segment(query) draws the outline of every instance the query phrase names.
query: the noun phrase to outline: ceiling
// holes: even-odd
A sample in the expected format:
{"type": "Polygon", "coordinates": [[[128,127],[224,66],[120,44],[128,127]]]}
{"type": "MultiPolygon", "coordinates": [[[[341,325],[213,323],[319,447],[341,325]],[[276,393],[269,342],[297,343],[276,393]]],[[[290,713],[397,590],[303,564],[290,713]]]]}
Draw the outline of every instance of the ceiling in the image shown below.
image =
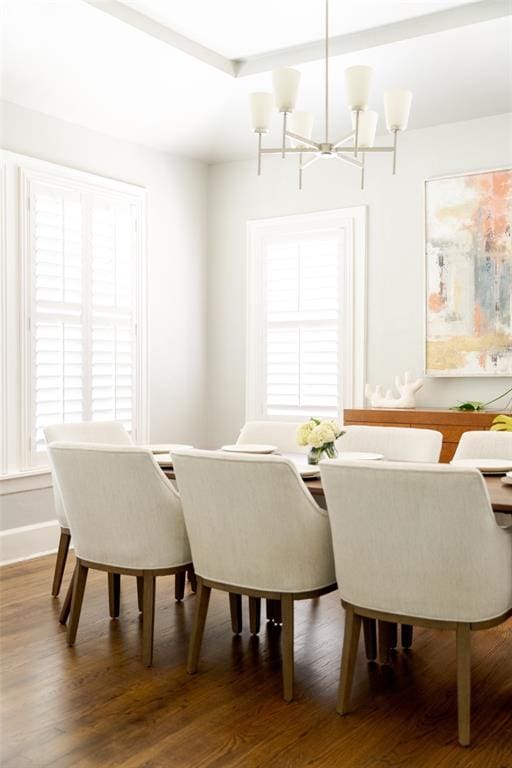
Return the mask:
{"type": "MultiPolygon", "coordinates": [[[[187,37],[231,59],[238,59],[309,42],[322,38],[324,31],[324,0],[255,0],[185,0],[121,0],[122,3],[187,37]]],[[[439,0],[420,2],[413,0],[358,0],[351,2],[344,0],[330,0],[330,34],[335,35],[345,34],[467,4],[469,0],[453,0],[446,2],[439,0]]]]}
{"type": "MultiPolygon", "coordinates": [[[[254,136],[249,132],[247,94],[254,90],[270,89],[271,76],[268,70],[237,78],[132,25],[82,0],[0,0],[3,30],[1,95],[6,100],[110,135],[212,163],[250,156],[254,150],[254,136]]],[[[331,65],[331,102],[333,138],[349,130],[349,117],[345,106],[343,69],[356,62],[374,65],[376,75],[371,106],[381,111],[383,87],[405,86],[414,92],[410,129],[512,111],[512,24],[510,16],[408,37],[406,26],[402,39],[376,46],[372,29],[364,33],[365,48],[334,56],[331,65]]],[[[300,45],[321,37],[322,17],[317,0],[306,5],[295,0],[180,0],[130,0],[130,8],[150,14],[161,24],[228,58],[257,56],[271,49],[300,45]]],[[[332,1],[332,32],[342,42],[364,25],[401,24],[405,19],[429,13],[433,20],[458,4],[460,11],[485,5],[438,2],[332,1]]],[[[302,75],[298,108],[314,111],[317,131],[322,128],[323,89],[323,63],[294,48],[294,56],[302,75]]]]}

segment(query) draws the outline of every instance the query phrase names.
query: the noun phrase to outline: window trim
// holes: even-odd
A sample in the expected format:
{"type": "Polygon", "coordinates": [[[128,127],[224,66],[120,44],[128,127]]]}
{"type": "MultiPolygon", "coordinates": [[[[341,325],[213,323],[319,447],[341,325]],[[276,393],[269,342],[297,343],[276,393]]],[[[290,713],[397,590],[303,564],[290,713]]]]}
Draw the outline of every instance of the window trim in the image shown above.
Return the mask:
{"type": "Polygon", "coordinates": [[[303,233],[343,229],[345,238],[345,255],[342,278],[344,296],[342,312],[339,318],[342,353],[339,361],[342,366],[342,408],[363,407],[366,375],[367,276],[367,205],[251,221],[247,225],[247,273],[246,294],[247,298],[246,359],[246,420],[281,420],[297,421],[297,415],[272,416],[264,413],[264,345],[261,330],[265,306],[262,249],[265,239],[270,235],[289,235],[294,232],[303,233]]]}
{"type": "MultiPolygon", "coordinates": [[[[18,223],[17,240],[18,263],[17,286],[18,299],[17,324],[18,331],[17,348],[17,361],[19,368],[19,394],[16,406],[18,411],[16,422],[16,455],[5,456],[1,471],[8,476],[20,474],[24,476],[37,475],[48,468],[48,464],[37,465],[32,462],[31,439],[31,417],[33,405],[31,401],[31,366],[32,338],[30,323],[32,306],[31,289],[30,209],[31,185],[35,183],[48,183],[83,193],[108,194],[109,199],[115,198],[135,204],[136,228],[135,321],[136,351],[135,441],[147,443],[148,417],[149,407],[147,321],[147,190],[142,187],[3,150],[2,155],[13,163],[17,186],[16,202],[18,223]]],[[[15,353],[4,350],[3,370],[9,358],[15,360],[15,353]]]]}

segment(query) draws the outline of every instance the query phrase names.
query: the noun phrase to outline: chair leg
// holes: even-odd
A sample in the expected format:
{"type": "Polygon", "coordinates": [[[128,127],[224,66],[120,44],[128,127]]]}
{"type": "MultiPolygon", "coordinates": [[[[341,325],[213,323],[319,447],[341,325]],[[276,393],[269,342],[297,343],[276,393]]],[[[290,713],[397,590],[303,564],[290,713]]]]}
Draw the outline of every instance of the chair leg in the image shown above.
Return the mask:
{"type": "Polygon", "coordinates": [[[88,573],[88,567],[84,566],[78,559],[75,570],[75,575],[73,579],[73,591],[71,603],[70,616],[68,628],[67,641],[69,646],[73,646],[75,642],[80,616],[83,599],[88,573]]]}
{"type": "Polygon", "coordinates": [[[401,643],[403,648],[408,649],[412,646],[413,638],[413,625],[401,624],[401,643]]]}
{"type": "Polygon", "coordinates": [[[281,602],[282,624],[282,657],[283,679],[283,696],[286,702],[290,702],[293,700],[294,688],[294,607],[293,598],[288,595],[283,595],[281,602]]]}
{"type": "Polygon", "coordinates": [[[187,572],[188,580],[190,584],[191,589],[194,594],[197,590],[197,581],[194,568],[192,564],[187,572]]]}
{"type": "Polygon", "coordinates": [[[110,617],[113,619],[118,618],[120,613],[120,573],[114,573],[108,572],[109,611],[110,617]]]}
{"type": "Polygon", "coordinates": [[[139,612],[143,612],[143,590],[144,592],[143,583],[143,576],[136,576],[137,584],[137,590],[138,608],[139,612]]]}
{"type": "Polygon", "coordinates": [[[261,605],[261,598],[249,597],[250,630],[251,634],[256,635],[259,633],[260,629],[261,605]]]}
{"type": "Polygon", "coordinates": [[[184,596],[185,589],[186,571],[185,570],[175,573],[175,600],[179,602],[179,601],[183,600],[184,596]]]}
{"type": "Polygon", "coordinates": [[[458,711],[458,739],[461,746],[470,746],[470,715],[471,693],[471,634],[470,625],[466,623],[457,624],[456,635],[457,661],[457,689],[458,711]]]}
{"type": "Polygon", "coordinates": [[[266,599],[266,612],[267,620],[275,624],[280,624],[282,621],[282,617],[281,604],[280,600],[276,600],[266,599]]]}
{"type": "Polygon", "coordinates": [[[397,623],[392,622],[389,626],[389,645],[391,649],[396,649],[398,642],[398,627],[397,623]]]}
{"type": "Polygon", "coordinates": [[[197,586],[197,596],[191,636],[190,635],[187,664],[187,673],[192,674],[197,673],[198,662],[206,620],[211,591],[211,587],[205,586],[201,579],[198,579],[197,586]]]}
{"type": "Polygon", "coordinates": [[[377,624],[378,628],[378,658],[379,664],[384,665],[390,664],[391,630],[391,625],[389,622],[378,620],[377,624]]]}
{"type": "Polygon", "coordinates": [[[62,529],[61,529],[57,555],[55,566],[51,593],[53,597],[58,596],[61,586],[66,563],[71,539],[71,534],[62,529]]]}
{"type": "Polygon", "coordinates": [[[353,606],[346,606],[345,624],[342,655],[337,707],[337,712],[342,715],[346,714],[349,710],[350,698],[354,672],[357,655],[361,624],[361,617],[354,610],[353,606]]]}
{"type": "Polygon", "coordinates": [[[364,618],[362,619],[366,656],[367,660],[372,662],[376,660],[377,656],[377,642],[376,619],[364,618]]]}
{"type": "Polygon", "coordinates": [[[145,571],[143,578],[143,610],[142,614],[143,628],[143,646],[142,653],[144,665],[148,667],[152,665],[153,655],[154,622],[155,610],[155,582],[156,578],[151,571],[145,571]]]}
{"type": "Polygon", "coordinates": [[[232,630],[234,634],[240,634],[242,631],[242,599],[241,594],[229,593],[229,599],[231,619],[232,630]]]}
{"type": "Polygon", "coordinates": [[[76,565],[71,577],[66,594],[61,610],[59,617],[59,622],[65,625],[67,621],[70,611],[76,570],[76,565]]]}

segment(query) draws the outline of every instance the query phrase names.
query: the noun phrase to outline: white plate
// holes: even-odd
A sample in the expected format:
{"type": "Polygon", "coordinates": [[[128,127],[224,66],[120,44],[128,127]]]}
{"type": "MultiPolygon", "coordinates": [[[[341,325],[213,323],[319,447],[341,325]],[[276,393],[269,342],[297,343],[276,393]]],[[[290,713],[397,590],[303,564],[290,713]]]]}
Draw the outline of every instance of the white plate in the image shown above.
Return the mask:
{"type": "Polygon", "coordinates": [[[479,469],[484,474],[503,474],[512,469],[512,460],[508,459],[488,459],[480,458],[478,459],[464,459],[452,460],[451,464],[458,467],[475,468],[479,469]]]}
{"type": "Polygon", "coordinates": [[[354,452],[347,451],[343,452],[339,452],[338,459],[343,460],[365,461],[376,460],[380,460],[384,459],[384,455],[379,453],[365,452],[354,452]]]}
{"type": "Polygon", "coordinates": [[[143,447],[150,449],[153,454],[170,454],[173,450],[188,449],[193,448],[193,445],[181,444],[151,444],[143,447]]]}
{"type": "Polygon", "coordinates": [[[506,473],[508,474],[501,478],[503,484],[512,486],[512,473],[506,473]]]}
{"type": "Polygon", "coordinates": [[[320,471],[318,467],[314,465],[310,465],[298,464],[297,469],[302,478],[311,478],[320,476],[320,471]]]}
{"type": "Polygon", "coordinates": [[[277,446],[260,444],[237,444],[233,445],[228,445],[222,446],[220,450],[228,452],[258,454],[272,454],[277,450],[277,446]]]}
{"type": "Polygon", "coordinates": [[[171,455],[167,453],[168,454],[161,454],[155,455],[155,459],[161,468],[162,467],[171,467],[173,466],[172,462],[172,458],[171,455]]]}

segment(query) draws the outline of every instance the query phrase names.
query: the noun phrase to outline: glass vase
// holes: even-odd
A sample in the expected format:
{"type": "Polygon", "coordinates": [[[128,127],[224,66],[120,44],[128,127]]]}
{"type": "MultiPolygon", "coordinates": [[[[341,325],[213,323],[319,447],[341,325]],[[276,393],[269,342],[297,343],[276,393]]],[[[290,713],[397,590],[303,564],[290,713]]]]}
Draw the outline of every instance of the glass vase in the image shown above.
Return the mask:
{"type": "Polygon", "coordinates": [[[321,447],[312,447],[309,452],[308,457],[308,464],[317,465],[323,458],[327,458],[334,459],[339,455],[334,442],[325,444],[321,447]]]}

